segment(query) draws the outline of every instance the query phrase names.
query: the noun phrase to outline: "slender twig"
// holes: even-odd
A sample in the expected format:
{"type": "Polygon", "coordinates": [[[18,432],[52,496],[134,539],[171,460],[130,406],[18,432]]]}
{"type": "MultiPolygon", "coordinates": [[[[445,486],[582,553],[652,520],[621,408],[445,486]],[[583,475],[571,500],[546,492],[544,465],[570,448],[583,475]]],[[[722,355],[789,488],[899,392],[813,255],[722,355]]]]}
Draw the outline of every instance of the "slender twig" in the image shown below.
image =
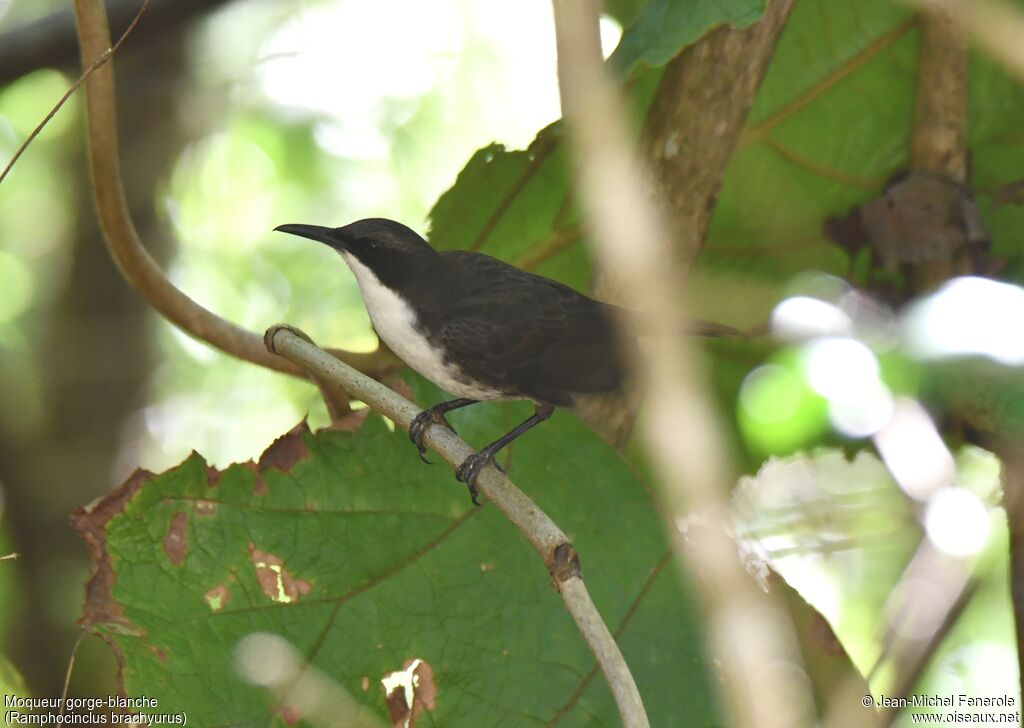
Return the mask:
{"type": "MultiPolygon", "coordinates": [[[[707,388],[684,339],[673,335],[629,336],[634,374],[649,389],[642,420],[648,449],[668,499],[670,536],[677,550],[685,556],[701,590],[709,627],[711,646],[721,663],[733,726],[783,725],[797,727],[807,723],[813,708],[794,635],[782,609],[769,601],[741,566],[736,546],[725,532],[730,513],[726,495],[731,481],[719,424],[705,393],[707,388]],[[677,525],[691,510],[698,510],[708,525],[684,538],[677,525]]],[[[599,264],[616,289],[625,293],[650,331],[678,331],[686,324],[678,293],[683,271],[673,256],[667,225],[647,194],[644,175],[634,155],[623,107],[602,67],[598,29],[598,3],[594,0],[554,0],[559,79],[563,114],[566,119],[580,197],[599,264]]],[[[778,0],[765,12],[779,12],[778,0]]]]}
{"type": "Polygon", "coordinates": [[[75,641],[70,654],[61,696],[60,705],[60,715],[64,715],[70,683],[80,646],[88,633],[83,630],[75,641]]]}
{"type": "MultiPolygon", "coordinates": [[[[18,23],[5,23],[0,36],[0,85],[6,84],[41,68],[69,68],[78,61],[79,51],[74,12],[68,4],[60,3],[61,8],[44,16],[18,23]]],[[[202,13],[210,11],[231,0],[150,0],[145,23],[132,34],[137,42],[150,37],[169,37],[179,27],[202,13]]],[[[123,30],[137,13],[141,0],[107,0],[106,5],[109,15],[112,30],[123,30]]]]}
{"type": "MultiPolygon", "coordinates": [[[[626,727],[648,726],[636,685],[613,637],[596,610],[580,574],[578,558],[568,538],[557,525],[502,473],[489,465],[480,474],[476,482],[479,489],[526,537],[543,559],[566,606],[604,673],[626,727]]],[[[420,409],[384,385],[359,372],[315,345],[303,333],[282,324],[268,330],[264,338],[268,351],[286,358],[306,371],[320,382],[338,387],[406,430],[420,409]]],[[[426,431],[424,443],[454,467],[459,465],[475,451],[451,430],[443,427],[431,426],[426,431]]]]}
{"type": "MultiPolygon", "coordinates": [[[[903,699],[907,699],[921,678],[933,657],[972,600],[978,590],[980,581],[976,576],[971,576],[955,593],[948,595],[949,602],[943,604],[942,618],[924,641],[909,648],[905,648],[898,654],[893,656],[898,660],[897,665],[900,672],[899,681],[891,693],[895,700],[881,712],[880,721],[881,726],[890,726],[902,712],[902,708],[893,707],[903,699]]],[[[919,594],[913,598],[919,599],[919,594]]]]}
{"type": "Polygon", "coordinates": [[[73,94],[92,73],[109,60],[135,28],[148,6],[149,0],[142,0],[142,4],[128,27],[113,46],[102,53],[99,58],[92,62],[34,129],[20,146],[0,174],[0,184],[5,179],[14,165],[33,141],[73,94]]]}
{"type": "MultiPolygon", "coordinates": [[[[258,365],[297,376],[305,376],[300,368],[267,352],[259,335],[220,317],[197,303],[173,285],[144,247],[133,223],[125,197],[120,171],[114,88],[113,62],[98,64],[86,77],[86,112],[91,173],[97,211],[108,249],[126,279],[154,309],[187,333],[230,355],[258,365]]],[[[110,55],[110,34],[103,3],[98,0],[74,0],[83,64],[87,69],[110,55]]],[[[393,360],[383,349],[366,353],[331,350],[334,354],[362,371],[376,371],[393,360]]]]}

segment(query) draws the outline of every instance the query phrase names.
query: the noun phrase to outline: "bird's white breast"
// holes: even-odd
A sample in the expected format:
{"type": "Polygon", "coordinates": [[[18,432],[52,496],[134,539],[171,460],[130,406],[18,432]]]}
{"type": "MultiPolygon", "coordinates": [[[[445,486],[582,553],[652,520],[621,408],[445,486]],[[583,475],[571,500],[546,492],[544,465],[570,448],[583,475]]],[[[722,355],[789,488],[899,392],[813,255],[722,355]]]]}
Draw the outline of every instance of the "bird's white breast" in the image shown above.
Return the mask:
{"type": "Polygon", "coordinates": [[[485,400],[502,398],[503,394],[499,391],[478,386],[459,374],[457,367],[445,363],[443,352],[432,344],[418,328],[416,313],[397,293],[381,283],[374,272],[349,253],[341,252],[355,277],[372,323],[377,333],[390,349],[410,367],[446,391],[456,396],[479,400],[485,400]]]}

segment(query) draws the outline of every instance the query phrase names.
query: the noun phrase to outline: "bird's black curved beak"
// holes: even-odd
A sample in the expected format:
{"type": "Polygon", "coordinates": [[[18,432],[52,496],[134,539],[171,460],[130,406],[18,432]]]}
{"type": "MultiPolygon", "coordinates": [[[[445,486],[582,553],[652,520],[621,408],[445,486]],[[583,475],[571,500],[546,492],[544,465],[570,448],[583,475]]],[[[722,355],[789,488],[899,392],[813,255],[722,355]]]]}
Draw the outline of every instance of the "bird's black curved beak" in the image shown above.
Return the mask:
{"type": "Polygon", "coordinates": [[[274,230],[306,238],[323,243],[333,248],[340,250],[344,247],[342,241],[338,239],[334,229],[332,228],[314,225],[300,224],[286,224],[275,227],[274,230]]]}

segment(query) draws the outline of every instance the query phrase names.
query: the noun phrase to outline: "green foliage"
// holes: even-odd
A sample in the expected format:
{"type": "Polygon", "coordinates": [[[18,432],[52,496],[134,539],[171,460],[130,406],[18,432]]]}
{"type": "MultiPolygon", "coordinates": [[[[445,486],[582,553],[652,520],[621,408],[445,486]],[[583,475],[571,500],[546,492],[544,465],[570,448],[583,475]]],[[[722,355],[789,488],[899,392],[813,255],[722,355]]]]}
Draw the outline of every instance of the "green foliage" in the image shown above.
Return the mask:
{"type": "Polygon", "coordinates": [[[469,160],[453,187],[441,196],[431,212],[430,241],[440,249],[462,249],[483,251],[536,272],[582,288],[587,286],[590,266],[585,256],[559,256],[567,248],[579,248],[580,233],[578,220],[569,191],[569,171],[559,123],[542,130],[527,150],[508,150],[498,143],[481,149],[469,160]]]}
{"type": "MultiPolygon", "coordinates": [[[[236,465],[218,474],[195,455],[171,472],[133,479],[78,522],[102,532],[114,580],[109,599],[92,600],[86,608],[96,630],[107,635],[126,659],[123,676],[127,694],[145,694],[186,713],[195,724],[263,725],[280,706],[273,696],[240,681],[232,657],[239,641],[253,631],[284,636],[306,659],[360,701],[385,714],[379,679],[416,657],[431,665],[438,692],[432,718],[441,725],[478,725],[551,719],[564,710],[563,725],[616,725],[617,710],[592,658],[552,586],[540,559],[495,507],[474,508],[448,468],[422,466],[404,432],[392,432],[373,415],[356,433],[298,431],[279,440],[255,467],[236,465]]],[[[588,586],[632,667],[654,725],[713,725],[717,715],[692,594],[681,585],[648,490],[614,452],[567,414],[559,414],[537,434],[511,447],[504,466],[569,533],[581,554],[588,586]]],[[[482,406],[452,417],[453,423],[471,441],[485,442],[523,414],[523,408],[482,406]]]]}
{"type": "MultiPolygon", "coordinates": [[[[906,165],[915,83],[916,26],[908,10],[885,0],[858,0],[848,3],[809,0],[795,5],[726,176],[706,244],[688,286],[700,311],[728,319],[770,306],[782,296],[785,284],[796,274],[809,268],[857,278],[850,255],[826,237],[822,223],[878,195],[888,179],[906,165]]],[[[558,126],[545,130],[525,153],[491,146],[477,153],[433,210],[431,240],[444,248],[478,248],[577,286],[589,281],[589,272],[569,194],[566,161],[557,144],[558,126]]],[[[1011,270],[1020,271],[1022,207],[992,199],[997,191],[1019,178],[1022,137],[1014,131],[1024,127],[1024,89],[993,63],[978,55],[972,59],[970,133],[974,177],[981,192],[979,202],[993,236],[994,251],[1011,259],[1011,270]]],[[[643,22],[642,17],[623,37],[614,60],[643,22]]]]}
{"type": "MultiPolygon", "coordinates": [[[[906,165],[916,77],[917,30],[909,9],[884,0],[859,0],[843,3],[812,0],[796,3],[752,111],[750,120],[727,172],[702,262],[706,268],[740,271],[751,277],[786,279],[798,271],[814,268],[842,275],[852,274],[850,257],[826,238],[821,227],[828,217],[841,214],[880,193],[887,179],[906,165]]],[[[1024,89],[993,63],[976,53],[971,61],[969,143],[973,160],[972,175],[982,188],[998,187],[1019,178],[1019,168],[993,150],[1015,153],[1023,139],[1015,132],[1024,126],[1024,89]]],[[[1019,209],[986,219],[997,248],[1021,256],[1019,209]]]]}
{"type": "Polygon", "coordinates": [[[819,441],[829,429],[826,400],[811,388],[794,351],[786,349],[773,356],[768,363],[755,370],[745,380],[738,399],[737,422],[750,448],[760,455],[790,453],[819,441]]]}
{"type": "MultiPolygon", "coordinates": [[[[567,704],[569,724],[615,724],[610,696],[535,556],[493,507],[474,510],[446,467],[421,467],[405,437],[372,418],[357,433],[292,434],[265,456],[261,468],[235,466],[211,476],[201,458],[118,491],[110,512],[97,519],[113,569],[111,603],[89,602],[87,614],[125,655],[125,692],[155,696],[199,724],[265,724],[278,706],[273,695],[241,682],[230,656],[242,637],[259,630],[284,636],[317,668],[383,716],[380,678],[414,656],[430,662],[439,689],[433,718],[440,724],[549,721],[567,704]]],[[[918,35],[910,9],[888,0],[797,1],[724,180],[707,243],[686,285],[692,311],[727,323],[759,323],[801,270],[818,269],[864,284],[876,263],[868,251],[847,251],[824,237],[823,222],[875,197],[907,161],[918,35]]],[[[170,211],[186,247],[172,268],[177,284],[215,310],[255,330],[286,318],[324,342],[362,349],[374,344],[366,317],[345,267],[328,251],[269,236],[273,223],[307,221],[331,224],[377,213],[418,223],[454,141],[436,142],[448,118],[472,128],[484,94],[465,93],[458,104],[427,95],[392,98],[350,116],[374,119],[387,147],[385,162],[335,148],[341,124],[324,110],[288,117],[249,93],[221,132],[190,147],[166,185],[170,211]]],[[[646,490],[629,468],[568,415],[561,415],[511,448],[510,471],[564,527],[582,554],[589,586],[630,661],[654,725],[711,725],[718,717],[692,596],[679,582],[646,490]]],[[[592,276],[559,125],[556,121],[520,152],[495,141],[480,148],[432,209],[430,239],[440,249],[478,249],[585,290],[592,276]]],[[[251,451],[297,413],[319,407],[312,389],[165,336],[165,349],[188,352],[157,376],[158,403],[147,418],[164,447],[170,436],[216,453],[218,463],[251,451]],[[177,399],[188,405],[162,418],[160,404],[177,399]],[[201,423],[183,423],[183,411],[204,413],[201,423]]],[[[883,603],[921,533],[878,462],[870,466],[869,508],[854,511],[847,534],[871,547],[855,553],[862,571],[835,569],[795,586],[826,615],[860,667],[869,665],[883,603]]],[[[709,346],[717,393],[751,462],[828,438],[823,399],[809,389],[793,350],[772,355],[742,342],[709,346]],[[748,400],[736,399],[741,383],[767,357],[770,375],[748,400]]],[[[1024,162],[1024,90],[990,60],[972,58],[970,121],[971,181],[1006,277],[1024,282],[1024,208],[1008,196],[1024,162]]],[[[20,163],[0,200],[0,271],[9,295],[0,305],[1,347],[30,349],[14,326],[40,299],[54,263],[25,274],[30,258],[48,261],[70,219],[50,169],[30,156],[20,163]]],[[[765,0],[619,0],[608,8],[628,29],[608,63],[629,80],[631,108],[644,111],[665,62],[714,27],[748,27],[764,12],[765,0]]],[[[895,393],[924,394],[956,404],[993,401],[1001,424],[1024,427],[1019,374],[962,362],[921,374],[894,355],[883,360],[884,378],[895,393]]],[[[1006,585],[994,567],[943,658],[972,640],[1006,645],[1006,585]]],[[[60,78],[46,71],[3,91],[0,114],[17,135],[30,128],[60,78]]],[[[41,406],[33,361],[26,355],[14,366],[0,357],[18,427],[29,428],[41,406]]],[[[482,445],[522,418],[523,407],[486,405],[451,418],[470,440],[482,445]]],[[[231,70],[219,61],[242,46],[217,39],[201,70],[221,69],[218,91],[275,54],[253,40],[231,70]]],[[[479,48],[465,50],[451,86],[487,89],[471,72],[488,58],[479,48]]],[[[796,462],[847,478],[860,467],[818,456],[796,462]]],[[[55,143],[72,118],[66,109],[36,146],[55,143]]],[[[792,540],[802,535],[790,521],[771,535],[792,540]]],[[[260,36],[286,16],[263,16],[260,36]]],[[[778,528],[765,510],[761,527],[778,528]]]]}
{"type": "Polygon", "coordinates": [[[634,23],[626,30],[609,62],[623,73],[632,73],[642,66],[657,67],[666,64],[682,50],[719,25],[728,24],[740,29],[748,27],[762,15],[766,0],[694,0],[690,2],[675,0],[648,0],[634,23]]]}

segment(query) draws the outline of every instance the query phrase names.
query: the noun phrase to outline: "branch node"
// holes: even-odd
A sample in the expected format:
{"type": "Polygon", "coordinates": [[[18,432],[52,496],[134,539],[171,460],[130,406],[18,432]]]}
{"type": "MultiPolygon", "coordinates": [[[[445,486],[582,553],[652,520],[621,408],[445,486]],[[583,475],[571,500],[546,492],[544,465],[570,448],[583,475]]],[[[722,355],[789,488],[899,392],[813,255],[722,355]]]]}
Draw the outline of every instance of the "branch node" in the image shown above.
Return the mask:
{"type": "Polygon", "coordinates": [[[267,329],[263,338],[265,346],[269,352],[280,355],[275,347],[275,338],[278,333],[282,331],[287,331],[304,340],[311,344],[316,345],[314,341],[304,332],[296,327],[284,323],[280,323],[272,326],[267,329]]]}
{"type": "Polygon", "coordinates": [[[574,577],[582,578],[579,555],[570,542],[561,542],[555,547],[547,564],[557,589],[558,585],[574,577]]]}

